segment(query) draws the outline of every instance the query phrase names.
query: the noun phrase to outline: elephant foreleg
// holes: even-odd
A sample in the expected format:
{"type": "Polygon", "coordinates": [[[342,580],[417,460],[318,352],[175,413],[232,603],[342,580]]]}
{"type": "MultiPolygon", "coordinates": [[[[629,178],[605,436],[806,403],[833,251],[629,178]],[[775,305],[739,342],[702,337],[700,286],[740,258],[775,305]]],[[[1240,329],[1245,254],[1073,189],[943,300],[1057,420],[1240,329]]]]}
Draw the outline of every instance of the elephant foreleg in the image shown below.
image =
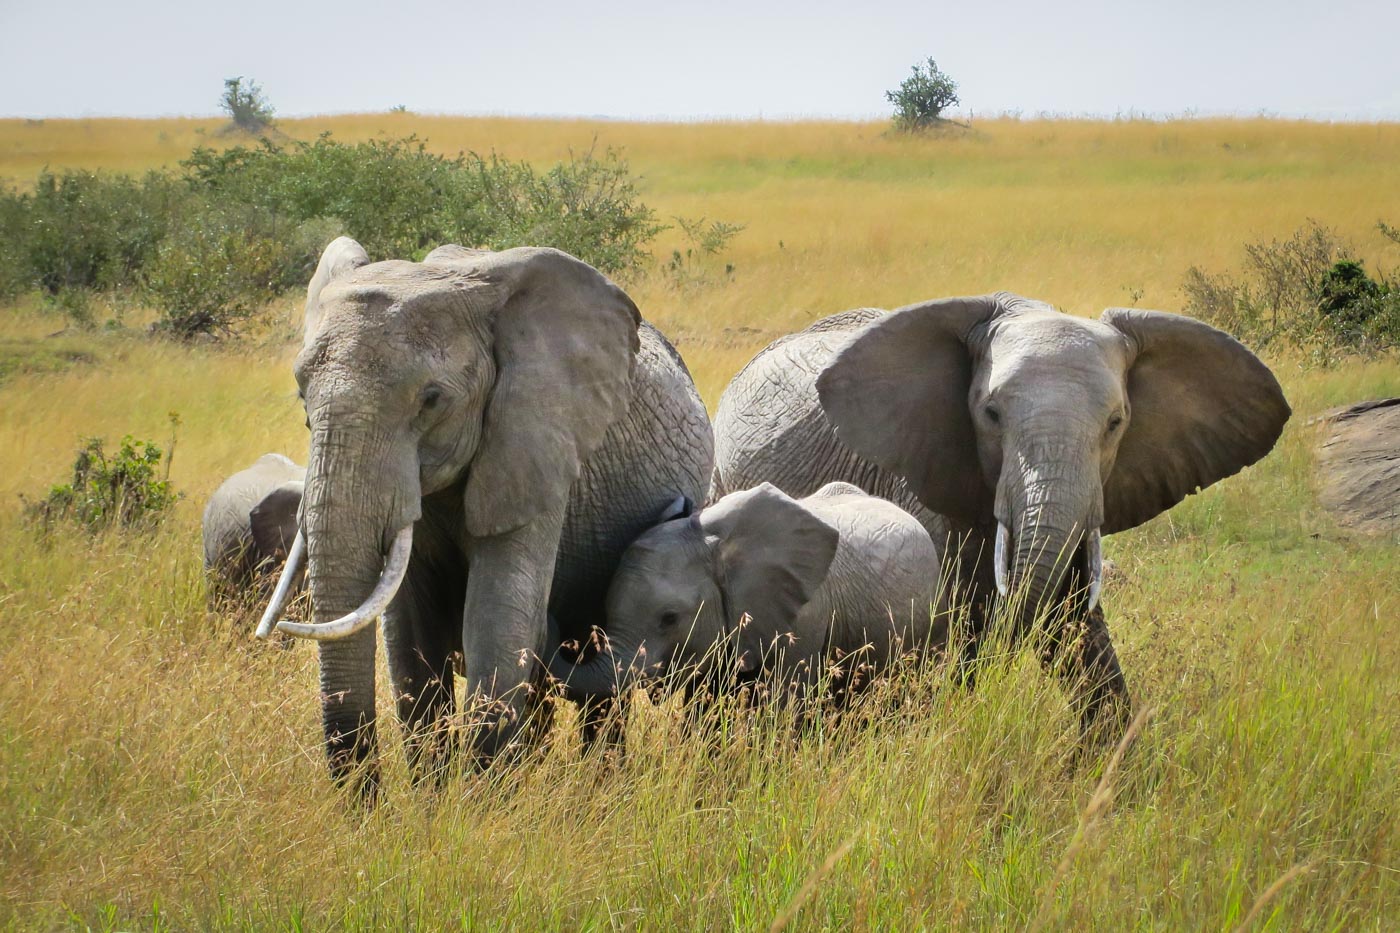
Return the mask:
{"type": "Polygon", "coordinates": [[[385,638],[390,674],[400,720],[406,731],[405,743],[412,779],[417,783],[430,776],[442,781],[452,752],[447,727],[454,705],[454,672],[451,658],[458,632],[456,618],[462,603],[462,586],[451,586],[451,574],[433,574],[420,563],[412,567],[388,616],[385,638]]]}
{"type": "Polygon", "coordinates": [[[514,744],[528,717],[535,713],[541,699],[539,654],[545,650],[547,606],[563,517],[562,508],[509,533],[473,541],[462,628],[464,671],[470,696],[467,714],[468,744],[477,761],[484,764],[514,744]]]}
{"type": "Polygon", "coordinates": [[[1098,606],[1085,617],[1069,620],[1051,635],[1042,654],[1042,663],[1056,673],[1065,685],[1081,723],[1081,735],[1087,744],[1114,744],[1127,731],[1131,718],[1131,702],[1127,684],[1110,637],[1102,607],[1098,606]]]}

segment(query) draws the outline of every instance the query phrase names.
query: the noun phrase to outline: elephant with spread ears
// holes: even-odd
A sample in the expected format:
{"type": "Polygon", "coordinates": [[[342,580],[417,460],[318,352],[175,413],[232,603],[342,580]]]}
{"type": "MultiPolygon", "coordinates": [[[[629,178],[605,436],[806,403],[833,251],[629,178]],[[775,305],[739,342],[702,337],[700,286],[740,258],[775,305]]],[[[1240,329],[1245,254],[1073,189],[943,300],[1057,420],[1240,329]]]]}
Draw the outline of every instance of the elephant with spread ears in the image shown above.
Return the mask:
{"type": "MultiPolygon", "coordinates": [[[[624,549],[676,495],[702,496],[712,471],[713,447],[708,416],[681,358],[620,289],[589,265],[557,250],[530,247],[491,252],[444,245],[417,262],[371,261],[359,244],[343,236],[326,249],[307,291],[304,345],[293,366],[311,437],[300,535],[283,575],[289,581],[304,555],[314,614],[311,623],[276,622],[278,630],[319,641],[322,718],[332,777],[372,795],[376,787],[375,619],[382,616],[389,671],[415,777],[439,770],[450,750],[445,723],[454,706],[454,654],[460,653],[472,707],[464,712],[472,760],[485,762],[519,742],[539,696],[547,614],[568,639],[584,639],[602,620],[607,583],[624,549]]],[[[265,637],[282,609],[280,586],[258,630],[265,637]]]]}
{"type": "Polygon", "coordinates": [[[726,388],[715,417],[717,467],[712,496],[767,480],[797,497],[833,480],[846,480],[897,502],[918,516],[938,542],[947,541],[942,570],[973,611],[963,662],[971,662],[1000,595],[1016,641],[1036,631],[1046,663],[1067,680],[1085,730],[1108,737],[1122,732],[1130,713],[1128,691],[1099,603],[1102,574],[1101,536],[1140,525],[1192,494],[1257,461],[1272,449],[1291,413],[1278,382],[1267,366],[1231,336],[1186,316],[1134,309],[1110,308],[1097,320],[1079,318],[1014,294],[996,294],[923,302],[888,313],[866,308],[831,316],[762,350],[726,388]]]}

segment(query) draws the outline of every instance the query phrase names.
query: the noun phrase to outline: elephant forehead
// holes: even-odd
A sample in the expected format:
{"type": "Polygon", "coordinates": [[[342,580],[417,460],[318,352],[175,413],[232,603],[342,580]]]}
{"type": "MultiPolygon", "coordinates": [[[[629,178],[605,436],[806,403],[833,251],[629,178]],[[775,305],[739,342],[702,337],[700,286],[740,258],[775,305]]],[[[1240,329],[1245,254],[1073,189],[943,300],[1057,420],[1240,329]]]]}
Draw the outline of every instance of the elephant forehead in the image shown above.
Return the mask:
{"type": "Polygon", "coordinates": [[[1058,313],[1025,315],[994,329],[987,354],[990,381],[997,382],[1029,376],[1039,378],[1056,371],[1083,376],[1098,373],[1116,380],[1125,371],[1127,362],[1127,345],[1122,335],[1115,329],[1102,323],[1058,313]]]}

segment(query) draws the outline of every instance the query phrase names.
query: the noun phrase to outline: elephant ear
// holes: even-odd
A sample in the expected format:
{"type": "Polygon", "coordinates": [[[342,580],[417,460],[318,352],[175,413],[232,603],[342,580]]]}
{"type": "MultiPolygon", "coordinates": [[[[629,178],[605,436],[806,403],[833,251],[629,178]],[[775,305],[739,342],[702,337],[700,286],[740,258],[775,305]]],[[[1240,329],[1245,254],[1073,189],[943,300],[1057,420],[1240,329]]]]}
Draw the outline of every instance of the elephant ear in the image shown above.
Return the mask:
{"type": "Polygon", "coordinates": [[[369,257],[361,245],[350,237],[342,236],[332,241],[324,250],[308,286],[304,314],[304,345],[309,345],[319,327],[321,319],[320,296],[325,287],[332,282],[369,263],[369,257]]]}
{"type": "Polygon", "coordinates": [[[1126,379],[1131,416],[1104,491],[1104,534],[1123,530],[1144,523],[1190,495],[1258,461],[1273,448],[1292,412],[1273,373],[1254,354],[1228,334],[1186,316],[1134,309],[1110,308],[1100,318],[1127,337],[1131,362],[1126,379]]]}
{"type": "Polygon", "coordinates": [[[565,507],[570,490],[588,456],[600,445],[608,429],[626,413],[630,400],[630,381],[639,344],[640,313],[626,294],[595,269],[565,253],[550,249],[523,248],[482,255],[470,263],[472,276],[493,284],[496,290],[492,328],[496,378],[484,416],[481,441],[469,470],[464,496],[467,529],[474,536],[492,536],[521,527],[539,515],[565,507]]]}
{"type": "Polygon", "coordinates": [[[826,579],[837,550],[839,531],[768,482],[752,489],[730,495],[699,514],[700,524],[713,545],[732,626],[746,614],[751,618],[739,631],[737,639],[741,671],[754,670],[777,637],[789,632],[796,617],[826,579]]]}
{"type": "Polygon", "coordinates": [[[249,515],[251,532],[256,551],[260,555],[285,554],[289,551],[297,530],[299,511],[303,494],[303,482],[298,480],[283,483],[264,496],[250,511],[249,515]]]}
{"type": "Polygon", "coordinates": [[[983,480],[968,399],[974,363],[969,343],[977,332],[1004,310],[1002,295],[940,299],[902,308],[868,324],[839,351],[816,380],[821,404],[839,439],[860,456],[901,477],[921,502],[934,511],[965,522],[975,522],[992,512],[993,492],[983,480]]]}

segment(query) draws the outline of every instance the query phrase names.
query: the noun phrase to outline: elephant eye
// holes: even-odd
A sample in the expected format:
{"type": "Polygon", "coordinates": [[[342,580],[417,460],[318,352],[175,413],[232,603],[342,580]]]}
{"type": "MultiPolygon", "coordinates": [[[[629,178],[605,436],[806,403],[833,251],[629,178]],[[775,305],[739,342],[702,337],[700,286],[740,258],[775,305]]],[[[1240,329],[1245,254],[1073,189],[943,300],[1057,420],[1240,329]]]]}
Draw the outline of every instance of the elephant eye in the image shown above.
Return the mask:
{"type": "Polygon", "coordinates": [[[1122,414],[1116,414],[1111,416],[1108,422],[1107,429],[1109,433],[1116,431],[1122,424],[1124,420],[1122,414]]]}
{"type": "Polygon", "coordinates": [[[662,614],[660,622],[661,627],[666,628],[672,627],[678,623],[680,617],[678,612],[672,611],[667,611],[662,614]]]}
{"type": "Polygon", "coordinates": [[[1000,413],[996,407],[992,405],[987,405],[985,408],[985,416],[994,424],[1000,424],[1000,413]]]}
{"type": "Polygon", "coordinates": [[[440,403],[442,396],[442,390],[436,386],[430,386],[423,391],[421,398],[421,406],[423,411],[429,411],[433,409],[440,403]]]}

